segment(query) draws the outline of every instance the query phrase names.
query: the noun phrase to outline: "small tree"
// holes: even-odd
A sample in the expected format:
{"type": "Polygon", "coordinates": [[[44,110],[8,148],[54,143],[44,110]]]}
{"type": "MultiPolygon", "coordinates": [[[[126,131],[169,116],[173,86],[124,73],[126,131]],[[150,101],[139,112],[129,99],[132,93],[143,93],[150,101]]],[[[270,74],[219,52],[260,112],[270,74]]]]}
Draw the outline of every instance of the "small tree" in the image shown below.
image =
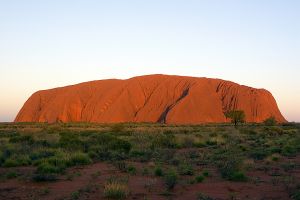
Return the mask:
{"type": "Polygon", "coordinates": [[[228,118],[230,118],[232,123],[234,123],[235,127],[238,123],[244,123],[245,121],[245,112],[242,110],[230,110],[232,111],[228,111],[225,113],[225,117],[228,118]]]}
{"type": "Polygon", "coordinates": [[[277,123],[277,121],[275,117],[273,116],[270,117],[266,119],[265,119],[263,123],[267,126],[275,126],[277,123]]]}

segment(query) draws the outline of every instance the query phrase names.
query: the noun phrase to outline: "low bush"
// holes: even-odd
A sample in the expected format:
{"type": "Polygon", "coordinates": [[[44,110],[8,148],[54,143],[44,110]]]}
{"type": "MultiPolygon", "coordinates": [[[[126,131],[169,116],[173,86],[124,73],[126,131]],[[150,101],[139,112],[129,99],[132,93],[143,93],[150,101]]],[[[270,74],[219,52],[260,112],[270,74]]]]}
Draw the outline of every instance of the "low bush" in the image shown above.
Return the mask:
{"type": "Polygon", "coordinates": [[[128,180],[127,181],[121,180],[115,177],[112,177],[105,183],[104,188],[104,192],[103,190],[104,196],[105,197],[111,199],[117,199],[119,200],[127,198],[127,197],[129,194],[129,190],[127,182],[128,180]]]}
{"type": "Polygon", "coordinates": [[[276,162],[280,159],[279,158],[278,156],[272,156],[271,160],[272,158],[272,161],[276,162]]]}
{"type": "Polygon", "coordinates": [[[192,176],[194,174],[194,170],[192,165],[188,163],[183,163],[185,164],[181,164],[179,167],[179,171],[180,175],[187,175],[192,176]]]}
{"type": "Polygon", "coordinates": [[[230,175],[229,180],[237,182],[244,182],[248,180],[247,176],[242,172],[241,171],[238,171],[234,172],[230,175]]]}
{"type": "Polygon", "coordinates": [[[237,156],[232,153],[234,152],[229,152],[219,155],[217,162],[217,166],[223,178],[228,180],[232,180],[234,179],[233,177],[237,175],[238,172],[240,172],[240,170],[242,163],[242,158],[237,156]]]}
{"type": "Polygon", "coordinates": [[[149,169],[147,168],[143,168],[142,171],[142,175],[145,176],[149,175],[149,169]]]}
{"type": "Polygon", "coordinates": [[[188,136],[183,137],[181,142],[181,146],[184,148],[190,148],[194,146],[195,140],[193,137],[194,136],[190,136],[186,135],[188,136]]]}
{"type": "Polygon", "coordinates": [[[217,145],[217,141],[212,140],[208,140],[205,142],[207,146],[216,146],[217,145]]]}
{"type": "Polygon", "coordinates": [[[145,162],[150,160],[152,155],[152,151],[148,150],[132,150],[134,151],[130,151],[129,157],[134,160],[141,162],[145,162]]]}
{"type": "Polygon", "coordinates": [[[52,165],[62,170],[62,171],[69,166],[72,166],[70,165],[69,164],[69,160],[68,155],[60,154],[62,155],[57,155],[40,161],[40,162],[37,163],[38,165],[43,162],[47,162],[52,165]]]}
{"type": "Polygon", "coordinates": [[[125,154],[129,153],[130,150],[132,146],[130,142],[121,139],[115,138],[115,139],[111,141],[108,145],[108,147],[110,150],[122,152],[127,153],[125,154]]]}
{"type": "Polygon", "coordinates": [[[80,195],[80,192],[78,191],[73,192],[71,194],[71,199],[73,200],[75,200],[79,199],[80,195]]]}
{"type": "Polygon", "coordinates": [[[83,165],[87,165],[92,163],[92,161],[88,155],[88,154],[83,153],[79,152],[71,154],[70,158],[69,163],[70,166],[83,165]]]}
{"type": "Polygon", "coordinates": [[[19,164],[18,161],[15,159],[13,159],[9,158],[5,160],[3,164],[4,167],[15,167],[20,166],[20,162],[19,164]]]}
{"type": "Polygon", "coordinates": [[[275,117],[273,116],[270,117],[266,119],[265,119],[263,123],[267,126],[275,126],[277,123],[277,121],[275,117]]]}
{"type": "Polygon", "coordinates": [[[156,134],[158,135],[154,135],[152,141],[151,145],[151,149],[164,148],[176,148],[178,145],[175,140],[175,136],[172,134],[156,134]]]}
{"type": "Polygon", "coordinates": [[[210,173],[206,170],[205,169],[202,173],[203,176],[205,177],[209,177],[210,175],[210,173]]]}
{"type": "Polygon", "coordinates": [[[177,171],[171,170],[167,172],[164,177],[165,183],[168,190],[170,190],[174,188],[177,183],[178,179],[178,176],[176,172],[177,171]]]}
{"type": "Polygon", "coordinates": [[[262,160],[271,154],[271,153],[268,149],[264,148],[256,148],[252,150],[251,150],[249,154],[249,157],[252,158],[256,160],[262,160]]]}
{"type": "Polygon", "coordinates": [[[293,194],[291,196],[292,199],[295,200],[300,200],[300,187],[297,191],[293,192],[293,194]]]}
{"type": "Polygon", "coordinates": [[[154,170],[155,177],[156,176],[163,176],[163,171],[160,166],[156,166],[154,170]]]}
{"type": "Polygon", "coordinates": [[[297,150],[296,147],[288,144],[286,144],[282,149],[282,155],[287,156],[294,156],[297,154],[297,150]]]}
{"type": "Polygon", "coordinates": [[[197,200],[214,200],[214,199],[202,193],[198,193],[197,196],[197,200]]]}
{"type": "Polygon", "coordinates": [[[205,146],[207,145],[202,142],[195,142],[194,145],[194,147],[200,148],[207,147],[205,146]]]}
{"type": "Polygon", "coordinates": [[[59,173],[63,171],[64,169],[53,165],[46,162],[41,163],[39,166],[38,164],[37,171],[40,174],[44,174],[59,173]]]}
{"type": "Polygon", "coordinates": [[[40,174],[36,173],[38,174],[34,174],[32,177],[33,180],[37,182],[50,182],[58,180],[58,178],[56,174],[40,174]]]}
{"type": "Polygon", "coordinates": [[[195,179],[197,183],[200,183],[204,181],[205,177],[201,175],[197,176],[196,175],[195,179]]]}
{"type": "Polygon", "coordinates": [[[131,165],[129,167],[128,165],[127,171],[129,174],[134,175],[138,172],[137,171],[135,167],[131,165]]]}
{"type": "Polygon", "coordinates": [[[0,166],[2,166],[3,162],[4,164],[5,158],[4,154],[0,151],[0,166]]]}
{"type": "Polygon", "coordinates": [[[105,150],[121,152],[128,154],[131,149],[132,146],[131,143],[125,140],[119,138],[111,134],[107,133],[104,133],[102,134],[93,135],[90,139],[90,141],[95,145],[93,146],[98,145],[98,147],[100,147],[105,150]]]}
{"type": "Polygon", "coordinates": [[[122,172],[126,172],[127,170],[127,164],[123,161],[117,161],[113,163],[116,168],[122,172]]]}
{"type": "Polygon", "coordinates": [[[68,149],[73,151],[76,150],[83,150],[84,148],[84,144],[82,140],[80,140],[79,135],[79,134],[68,132],[63,132],[61,133],[60,134],[59,145],[63,148],[68,149]]]}
{"type": "Polygon", "coordinates": [[[22,143],[27,143],[31,144],[34,143],[34,140],[32,136],[30,135],[18,135],[11,137],[9,140],[9,142],[14,143],[20,143],[24,142],[22,143]]]}
{"type": "Polygon", "coordinates": [[[5,160],[3,164],[4,167],[13,167],[22,166],[26,166],[31,164],[31,160],[30,160],[29,156],[21,155],[17,157],[12,157],[5,160]]]}
{"type": "Polygon", "coordinates": [[[16,178],[18,176],[16,172],[15,171],[11,171],[6,174],[6,178],[9,179],[16,178]]]}
{"type": "Polygon", "coordinates": [[[30,157],[30,159],[34,161],[37,160],[44,158],[47,158],[55,155],[55,151],[51,149],[41,149],[36,151],[35,151],[31,153],[29,157],[30,157]]]}
{"type": "Polygon", "coordinates": [[[291,162],[287,162],[282,164],[281,163],[281,167],[285,170],[283,171],[288,172],[295,169],[297,165],[295,164],[297,163],[291,162]]]}

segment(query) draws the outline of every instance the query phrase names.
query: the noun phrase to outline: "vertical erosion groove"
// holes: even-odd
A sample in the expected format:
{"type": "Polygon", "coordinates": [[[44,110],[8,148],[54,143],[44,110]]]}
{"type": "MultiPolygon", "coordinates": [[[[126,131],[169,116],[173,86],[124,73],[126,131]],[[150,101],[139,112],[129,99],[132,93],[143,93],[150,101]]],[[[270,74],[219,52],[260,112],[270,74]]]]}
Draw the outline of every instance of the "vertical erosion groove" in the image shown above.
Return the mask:
{"type": "Polygon", "coordinates": [[[188,86],[188,88],[184,90],[179,98],[172,104],[168,106],[167,107],[164,111],[160,116],[157,122],[160,123],[166,123],[166,119],[168,114],[173,107],[177,104],[188,95],[189,91],[190,88],[188,86]]]}

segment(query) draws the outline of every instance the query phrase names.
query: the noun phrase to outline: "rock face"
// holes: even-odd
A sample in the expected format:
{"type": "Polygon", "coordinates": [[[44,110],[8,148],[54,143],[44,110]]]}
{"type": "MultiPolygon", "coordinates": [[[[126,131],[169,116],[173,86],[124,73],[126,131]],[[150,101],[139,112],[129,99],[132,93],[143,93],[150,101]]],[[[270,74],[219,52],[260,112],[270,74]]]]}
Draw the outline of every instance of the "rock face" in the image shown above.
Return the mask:
{"type": "Polygon", "coordinates": [[[121,122],[156,122],[172,124],[190,124],[214,122],[225,122],[229,120],[224,117],[224,112],[231,110],[244,110],[246,115],[246,122],[261,122],[272,115],[280,122],[286,121],[279,110],[275,100],[269,91],[262,89],[256,89],[231,82],[218,79],[201,78],[177,76],[161,75],[147,75],[124,80],[119,80],[115,79],[94,81],[58,88],[36,92],[28,99],[16,117],[15,122],[47,122],[51,123],[60,121],[65,122],[106,122],[110,123],[121,122]]]}

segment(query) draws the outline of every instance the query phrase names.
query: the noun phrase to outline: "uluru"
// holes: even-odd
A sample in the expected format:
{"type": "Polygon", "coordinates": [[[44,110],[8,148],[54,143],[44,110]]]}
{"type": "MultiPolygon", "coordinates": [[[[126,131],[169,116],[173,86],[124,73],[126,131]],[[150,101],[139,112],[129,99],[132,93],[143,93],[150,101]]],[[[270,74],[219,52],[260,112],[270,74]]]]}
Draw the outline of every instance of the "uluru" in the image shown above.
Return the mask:
{"type": "Polygon", "coordinates": [[[37,91],[27,100],[15,118],[15,122],[91,122],[106,123],[129,122],[154,122],[172,124],[186,124],[213,123],[228,122],[224,113],[231,110],[244,110],[247,122],[261,122],[271,116],[275,117],[278,122],[284,122],[286,121],[280,111],[274,98],[270,92],[264,89],[257,89],[232,82],[219,79],[203,78],[168,75],[147,75],[130,78],[125,80],[112,79],[93,81],[62,87],[46,90],[37,91]]]}

